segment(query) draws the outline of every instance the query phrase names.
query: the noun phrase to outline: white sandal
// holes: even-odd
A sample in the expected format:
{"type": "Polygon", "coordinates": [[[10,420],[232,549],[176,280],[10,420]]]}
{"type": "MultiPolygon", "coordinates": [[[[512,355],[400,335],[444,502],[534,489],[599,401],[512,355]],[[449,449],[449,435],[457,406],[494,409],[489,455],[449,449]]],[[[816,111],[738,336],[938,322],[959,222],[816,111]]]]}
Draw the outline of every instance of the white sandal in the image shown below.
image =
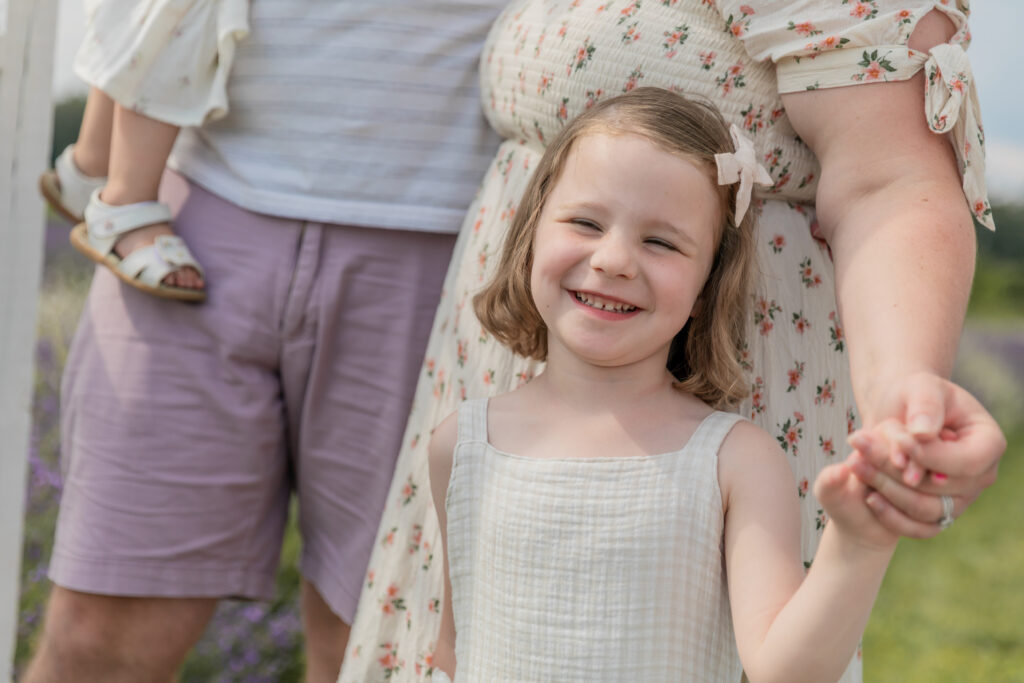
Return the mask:
{"type": "Polygon", "coordinates": [[[114,250],[115,245],[124,234],[152,224],[170,222],[172,216],[168,205],[156,201],[117,206],[107,205],[99,199],[100,190],[95,190],[84,210],[85,221],[78,224],[71,230],[70,239],[73,246],[92,260],[107,267],[122,281],[136,288],[159,297],[177,300],[197,302],[205,300],[206,290],[175,287],[162,282],[167,275],[186,267],[194,268],[202,277],[203,271],[182,239],[175,235],[158,235],[153,243],[139,248],[122,259],[114,250]]]}
{"type": "Polygon", "coordinates": [[[67,146],[55,162],[53,169],[48,169],[40,176],[39,183],[40,191],[51,207],[69,221],[76,224],[84,221],[84,212],[93,193],[105,185],[108,178],[87,176],[78,169],[73,160],[73,144],[67,146]]]}

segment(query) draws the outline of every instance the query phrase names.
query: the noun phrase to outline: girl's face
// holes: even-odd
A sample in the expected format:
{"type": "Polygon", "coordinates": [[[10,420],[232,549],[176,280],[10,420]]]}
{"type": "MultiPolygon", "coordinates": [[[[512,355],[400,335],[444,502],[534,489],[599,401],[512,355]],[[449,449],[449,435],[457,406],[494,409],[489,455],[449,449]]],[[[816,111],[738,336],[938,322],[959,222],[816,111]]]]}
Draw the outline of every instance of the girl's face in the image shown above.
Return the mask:
{"type": "Polygon", "coordinates": [[[531,287],[535,303],[548,329],[548,359],[554,360],[566,352],[590,364],[607,367],[649,362],[665,367],[670,343],[690,316],[713,263],[720,212],[718,196],[708,174],[683,157],[664,151],[642,135],[589,133],[576,141],[541,213],[534,237],[531,287]]]}

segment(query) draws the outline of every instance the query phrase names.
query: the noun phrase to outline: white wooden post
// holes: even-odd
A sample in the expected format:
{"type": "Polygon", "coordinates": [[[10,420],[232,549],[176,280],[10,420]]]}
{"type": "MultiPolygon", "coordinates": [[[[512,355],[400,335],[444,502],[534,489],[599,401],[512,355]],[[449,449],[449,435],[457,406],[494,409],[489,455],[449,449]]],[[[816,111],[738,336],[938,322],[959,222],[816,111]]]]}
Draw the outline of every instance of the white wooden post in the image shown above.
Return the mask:
{"type": "Polygon", "coordinates": [[[47,163],[52,121],[51,89],[57,0],[0,0],[0,680],[9,678],[12,667],[18,619],[19,578],[34,366],[33,362],[38,292],[41,272],[45,214],[35,183],[47,163]]]}

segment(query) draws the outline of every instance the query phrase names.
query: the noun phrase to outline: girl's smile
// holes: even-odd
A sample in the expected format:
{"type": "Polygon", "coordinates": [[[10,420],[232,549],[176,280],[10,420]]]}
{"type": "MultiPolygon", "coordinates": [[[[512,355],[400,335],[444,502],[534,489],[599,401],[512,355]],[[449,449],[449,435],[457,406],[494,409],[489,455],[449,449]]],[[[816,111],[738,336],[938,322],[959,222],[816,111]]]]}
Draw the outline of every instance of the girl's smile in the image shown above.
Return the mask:
{"type": "Polygon", "coordinates": [[[571,291],[569,293],[577,303],[584,307],[592,310],[593,314],[603,319],[612,320],[624,319],[635,314],[641,309],[637,306],[616,298],[591,292],[571,291]]]}

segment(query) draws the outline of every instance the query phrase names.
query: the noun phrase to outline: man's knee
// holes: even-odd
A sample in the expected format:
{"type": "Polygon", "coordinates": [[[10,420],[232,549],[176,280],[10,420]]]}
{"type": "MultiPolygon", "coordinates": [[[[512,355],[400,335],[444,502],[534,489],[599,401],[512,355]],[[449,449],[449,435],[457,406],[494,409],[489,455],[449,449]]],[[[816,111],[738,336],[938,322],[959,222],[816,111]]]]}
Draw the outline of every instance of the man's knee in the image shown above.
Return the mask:
{"type": "Polygon", "coordinates": [[[46,683],[50,681],[170,681],[189,650],[199,638],[216,605],[215,599],[128,598],[87,594],[54,587],[48,606],[42,641],[26,677],[26,683],[46,683]]]}

